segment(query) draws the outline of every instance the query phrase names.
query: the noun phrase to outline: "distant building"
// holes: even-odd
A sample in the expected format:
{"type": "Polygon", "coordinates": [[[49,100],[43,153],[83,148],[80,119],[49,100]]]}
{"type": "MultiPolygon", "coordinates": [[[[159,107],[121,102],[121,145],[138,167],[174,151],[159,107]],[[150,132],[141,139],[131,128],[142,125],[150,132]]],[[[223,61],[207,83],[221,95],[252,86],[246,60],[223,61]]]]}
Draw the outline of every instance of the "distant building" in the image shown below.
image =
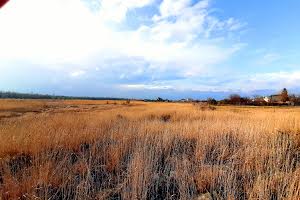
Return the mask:
{"type": "Polygon", "coordinates": [[[268,103],[272,100],[271,99],[270,97],[264,97],[263,100],[268,103]]]}
{"type": "Polygon", "coordinates": [[[272,95],[263,97],[258,97],[254,99],[253,98],[253,102],[257,102],[264,103],[262,102],[269,103],[283,103],[282,100],[282,98],[280,94],[276,95],[272,95]]]}
{"type": "Polygon", "coordinates": [[[282,102],[282,98],[281,95],[277,94],[279,95],[272,95],[268,98],[270,98],[270,102],[278,103],[282,102]]]}
{"type": "MultiPolygon", "coordinates": [[[[283,98],[283,94],[281,93],[282,94],[277,94],[264,97],[263,98],[264,101],[268,103],[282,104],[286,103],[289,104],[292,102],[288,101],[282,101],[284,100],[283,98]]],[[[282,91],[286,91],[286,96],[287,94],[287,90],[285,89],[282,91]]],[[[288,97],[287,98],[288,100],[288,97]]]]}
{"type": "MultiPolygon", "coordinates": [[[[293,106],[298,105],[298,101],[296,96],[294,95],[289,96],[286,88],[284,88],[281,92],[281,93],[273,95],[262,97],[258,96],[252,99],[252,103],[255,105],[289,105],[293,106]]],[[[300,96],[299,98],[299,106],[300,104],[300,96]]]]}
{"type": "Polygon", "coordinates": [[[268,97],[257,97],[255,98],[251,101],[255,104],[253,105],[263,105],[267,103],[268,101],[269,103],[269,101],[268,97]]]}

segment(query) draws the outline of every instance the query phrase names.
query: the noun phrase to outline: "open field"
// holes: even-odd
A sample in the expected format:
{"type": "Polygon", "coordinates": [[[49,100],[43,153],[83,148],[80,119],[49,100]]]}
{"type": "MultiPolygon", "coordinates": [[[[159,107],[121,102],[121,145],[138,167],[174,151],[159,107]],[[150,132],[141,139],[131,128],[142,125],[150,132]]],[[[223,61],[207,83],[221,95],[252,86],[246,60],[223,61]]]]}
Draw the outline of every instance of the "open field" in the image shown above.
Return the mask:
{"type": "Polygon", "coordinates": [[[0,100],[0,199],[140,199],[282,199],[300,199],[300,108],[282,107],[218,107],[214,109],[204,106],[182,103],[154,103],[113,101],[13,100],[0,100]]]}

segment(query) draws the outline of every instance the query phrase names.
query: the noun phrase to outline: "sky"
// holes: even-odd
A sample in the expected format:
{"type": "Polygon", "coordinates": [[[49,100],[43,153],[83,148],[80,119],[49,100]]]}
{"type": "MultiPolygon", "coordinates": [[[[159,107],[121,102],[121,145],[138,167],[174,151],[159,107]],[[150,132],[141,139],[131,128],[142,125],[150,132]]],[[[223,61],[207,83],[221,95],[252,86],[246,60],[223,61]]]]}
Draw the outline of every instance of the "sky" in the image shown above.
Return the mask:
{"type": "Polygon", "coordinates": [[[300,11],[300,0],[249,0],[245,1],[225,0],[114,0],[11,0],[0,11],[0,90],[5,91],[28,92],[61,95],[136,98],[151,98],[160,97],[174,99],[191,97],[203,99],[209,97],[222,98],[232,93],[248,96],[259,94],[265,95],[280,91],[284,87],[295,93],[300,93],[300,11]]]}

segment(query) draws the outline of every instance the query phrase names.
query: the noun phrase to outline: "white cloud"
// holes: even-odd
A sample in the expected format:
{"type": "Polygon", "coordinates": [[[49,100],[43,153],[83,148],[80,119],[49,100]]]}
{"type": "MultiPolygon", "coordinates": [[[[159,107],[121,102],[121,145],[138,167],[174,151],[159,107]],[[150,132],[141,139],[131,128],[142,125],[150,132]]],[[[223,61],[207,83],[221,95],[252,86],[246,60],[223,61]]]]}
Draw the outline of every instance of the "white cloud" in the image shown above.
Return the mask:
{"type": "Polygon", "coordinates": [[[136,90],[146,90],[144,89],[151,90],[165,90],[174,89],[174,87],[169,85],[163,85],[147,84],[127,84],[125,85],[120,85],[121,88],[136,90]]]}
{"type": "MultiPolygon", "coordinates": [[[[282,88],[295,89],[299,89],[300,73],[300,71],[278,71],[280,72],[264,73],[257,73],[249,75],[239,75],[234,78],[234,79],[227,81],[227,83],[223,83],[219,88],[220,88],[224,91],[236,91],[249,92],[263,90],[278,90],[282,88]]],[[[219,77],[219,80],[222,81],[222,77],[219,77]]]]}
{"type": "Polygon", "coordinates": [[[267,90],[271,90],[276,91],[282,88],[294,89],[299,90],[300,75],[300,71],[278,71],[280,72],[266,73],[258,73],[250,75],[241,74],[237,75],[233,78],[228,76],[217,76],[209,78],[205,78],[205,82],[200,82],[196,78],[180,80],[162,81],[158,81],[147,84],[120,84],[119,87],[128,89],[133,90],[171,90],[182,91],[205,92],[227,92],[229,93],[242,92],[246,94],[256,94],[256,92],[267,90]]]}
{"type": "Polygon", "coordinates": [[[78,71],[74,71],[70,73],[70,76],[73,77],[78,77],[83,75],[86,74],[86,71],[82,70],[76,70],[78,71]]]}
{"type": "Polygon", "coordinates": [[[63,62],[79,62],[82,58],[87,57],[97,49],[99,40],[95,40],[101,33],[104,37],[110,33],[101,23],[95,27],[99,20],[78,0],[30,0],[26,1],[18,0],[9,2],[1,11],[0,15],[1,33],[0,31],[1,40],[0,55],[4,58],[14,60],[28,60],[35,63],[44,64],[52,64],[63,62]]]}
{"type": "Polygon", "coordinates": [[[264,73],[258,74],[254,76],[249,80],[254,83],[255,83],[258,88],[269,88],[276,89],[285,87],[288,88],[292,88],[299,87],[300,77],[300,71],[293,71],[289,72],[283,71],[282,72],[264,73]]]}
{"type": "Polygon", "coordinates": [[[184,9],[190,5],[191,1],[189,0],[165,0],[161,3],[160,8],[160,17],[156,16],[156,20],[158,20],[161,18],[166,18],[172,16],[177,16],[181,14],[184,9]]]}
{"type": "Polygon", "coordinates": [[[269,64],[270,64],[281,59],[281,56],[279,54],[275,53],[268,53],[264,54],[260,60],[257,62],[262,65],[269,64]]]}
{"type": "MultiPolygon", "coordinates": [[[[224,35],[228,32],[239,29],[239,23],[236,19],[230,18],[223,21],[209,13],[209,0],[204,0],[194,4],[189,0],[179,0],[175,1],[165,0],[159,5],[159,14],[148,19],[153,21],[149,25],[141,24],[136,30],[128,29],[124,23],[128,12],[136,8],[140,8],[158,2],[153,0],[97,0],[91,1],[98,5],[98,10],[92,11],[80,0],[14,0],[7,4],[0,12],[0,62],[19,61],[34,64],[43,68],[60,70],[72,77],[77,77],[92,71],[111,73],[117,77],[130,78],[131,75],[137,76],[147,72],[144,65],[154,74],[172,73],[183,77],[196,77],[204,73],[214,73],[216,66],[229,58],[243,47],[238,43],[225,44],[222,40],[214,40],[214,33],[220,31],[224,35]],[[142,60],[141,64],[132,64],[137,60],[142,60]],[[122,74],[115,74],[119,68],[122,74]],[[137,75],[134,71],[140,71],[137,75]],[[82,70],[78,71],[78,66],[82,70]]],[[[0,68],[11,67],[7,65],[0,65],[0,68]]]]}
{"type": "Polygon", "coordinates": [[[127,12],[132,9],[137,8],[143,7],[152,3],[154,1],[152,0],[103,0],[98,2],[100,2],[100,14],[101,18],[104,18],[105,20],[118,22],[122,22],[126,17],[127,12]]]}

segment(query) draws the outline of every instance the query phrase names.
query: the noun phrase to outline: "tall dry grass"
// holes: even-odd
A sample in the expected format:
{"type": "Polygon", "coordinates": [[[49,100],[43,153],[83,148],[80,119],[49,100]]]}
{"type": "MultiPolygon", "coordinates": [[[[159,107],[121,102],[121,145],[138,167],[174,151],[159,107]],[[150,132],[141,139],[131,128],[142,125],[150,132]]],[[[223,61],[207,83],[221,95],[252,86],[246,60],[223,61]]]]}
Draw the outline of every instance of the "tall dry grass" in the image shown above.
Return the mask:
{"type": "MultiPolygon", "coordinates": [[[[218,107],[214,109],[204,109],[196,105],[168,103],[151,103],[133,102],[129,105],[123,102],[86,101],[59,101],[54,104],[46,101],[47,109],[37,113],[22,115],[18,117],[2,118],[0,122],[0,199],[193,199],[197,199],[204,193],[208,199],[300,199],[300,108],[293,108],[218,107]]],[[[28,107],[28,102],[19,101],[18,107],[28,107]]],[[[33,100],[30,104],[34,108],[41,105],[33,100]]],[[[2,102],[2,108],[6,105],[2,102]]]]}

